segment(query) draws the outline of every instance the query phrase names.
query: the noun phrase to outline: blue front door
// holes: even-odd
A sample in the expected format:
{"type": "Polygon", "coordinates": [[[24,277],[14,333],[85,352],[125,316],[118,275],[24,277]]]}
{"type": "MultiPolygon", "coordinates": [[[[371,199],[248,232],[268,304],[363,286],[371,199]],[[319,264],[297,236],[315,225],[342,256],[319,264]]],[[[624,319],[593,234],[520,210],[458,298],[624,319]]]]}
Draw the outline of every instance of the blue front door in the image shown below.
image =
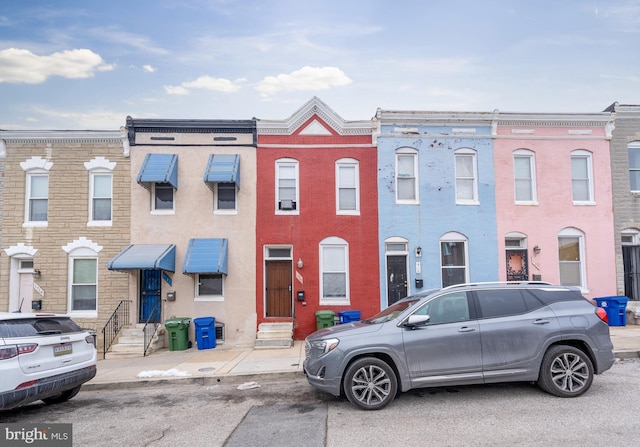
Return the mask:
{"type": "Polygon", "coordinates": [[[140,303],[140,322],[146,322],[148,318],[150,322],[160,322],[161,318],[161,270],[142,270],[141,280],[140,303]]]}

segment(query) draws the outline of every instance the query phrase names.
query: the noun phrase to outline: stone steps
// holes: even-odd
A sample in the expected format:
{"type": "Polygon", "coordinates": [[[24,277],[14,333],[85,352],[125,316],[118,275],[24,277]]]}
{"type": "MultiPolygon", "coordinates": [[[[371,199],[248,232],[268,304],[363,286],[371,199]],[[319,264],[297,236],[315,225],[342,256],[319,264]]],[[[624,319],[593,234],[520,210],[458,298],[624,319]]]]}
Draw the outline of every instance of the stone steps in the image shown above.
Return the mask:
{"type": "MultiPolygon", "coordinates": [[[[115,343],[111,346],[107,355],[110,358],[137,357],[144,355],[144,341],[143,324],[137,324],[122,329],[115,343]]],[[[157,330],[149,347],[147,353],[155,351],[164,348],[164,343],[165,329],[163,325],[160,325],[157,330]]]]}
{"type": "Polygon", "coordinates": [[[293,346],[293,322],[280,322],[278,323],[262,323],[259,325],[255,344],[255,348],[288,348],[293,346]]]}

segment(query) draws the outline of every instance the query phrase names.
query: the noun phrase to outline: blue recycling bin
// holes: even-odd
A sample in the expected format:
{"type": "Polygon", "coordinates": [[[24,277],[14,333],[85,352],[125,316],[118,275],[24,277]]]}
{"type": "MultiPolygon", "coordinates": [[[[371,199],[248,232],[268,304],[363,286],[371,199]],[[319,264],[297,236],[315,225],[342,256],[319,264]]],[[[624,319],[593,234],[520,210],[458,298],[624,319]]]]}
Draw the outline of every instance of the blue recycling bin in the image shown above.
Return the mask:
{"type": "Polygon", "coordinates": [[[361,312],[357,310],[349,310],[345,311],[337,312],[340,319],[340,323],[343,324],[352,322],[356,322],[361,320],[361,312]]]}
{"type": "Polygon", "coordinates": [[[211,349],[216,347],[216,342],[215,317],[200,317],[193,320],[195,329],[197,348],[198,350],[211,349]]]}
{"type": "Polygon", "coordinates": [[[626,309],[628,298],[623,296],[612,296],[606,297],[594,298],[598,306],[604,309],[607,314],[609,326],[626,326],[626,309]]]}

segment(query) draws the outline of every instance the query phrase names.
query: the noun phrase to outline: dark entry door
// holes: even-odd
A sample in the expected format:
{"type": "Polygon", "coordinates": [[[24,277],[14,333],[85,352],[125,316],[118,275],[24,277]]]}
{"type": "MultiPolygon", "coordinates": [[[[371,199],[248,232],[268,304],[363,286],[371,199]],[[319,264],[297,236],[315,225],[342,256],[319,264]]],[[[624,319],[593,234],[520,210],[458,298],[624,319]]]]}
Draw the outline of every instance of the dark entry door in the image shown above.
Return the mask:
{"type": "Polygon", "coordinates": [[[506,267],[507,271],[506,273],[507,281],[526,281],[529,279],[528,270],[528,263],[527,250],[506,250],[506,267]]]}
{"type": "Polygon", "coordinates": [[[404,255],[391,255],[387,257],[387,279],[388,301],[388,305],[392,305],[399,300],[407,296],[407,257],[404,255]]]}
{"type": "Polygon", "coordinates": [[[139,308],[140,310],[140,322],[146,322],[148,318],[150,322],[160,322],[161,316],[161,270],[142,270],[139,308]]]}
{"type": "Polygon", "coordinates": [[[266,261],[266,317],[292,317],[292,272],[291,261],[266,261]]]}
{"type": "Polygon", "coordinates": [[[640,246],[622,246],[624,270],[624,276],[625,296],[630,300],[640,300],[640,286],[639,282],[640,278],[640,246]]]}

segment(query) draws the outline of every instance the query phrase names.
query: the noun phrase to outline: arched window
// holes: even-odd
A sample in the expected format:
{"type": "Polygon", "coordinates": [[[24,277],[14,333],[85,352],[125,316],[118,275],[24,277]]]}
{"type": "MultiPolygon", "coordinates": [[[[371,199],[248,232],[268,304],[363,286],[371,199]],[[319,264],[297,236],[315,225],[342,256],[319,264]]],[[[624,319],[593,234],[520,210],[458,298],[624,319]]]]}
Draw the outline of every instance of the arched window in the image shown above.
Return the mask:
{"type": "Polygon", "coordinates": [[[443,235],[440,239],[441,261],[442,287],[458,284],[465,283],[469,281],[467,245],[467,238],[462,234],[455,232],[450,232],[443,235]]]}

